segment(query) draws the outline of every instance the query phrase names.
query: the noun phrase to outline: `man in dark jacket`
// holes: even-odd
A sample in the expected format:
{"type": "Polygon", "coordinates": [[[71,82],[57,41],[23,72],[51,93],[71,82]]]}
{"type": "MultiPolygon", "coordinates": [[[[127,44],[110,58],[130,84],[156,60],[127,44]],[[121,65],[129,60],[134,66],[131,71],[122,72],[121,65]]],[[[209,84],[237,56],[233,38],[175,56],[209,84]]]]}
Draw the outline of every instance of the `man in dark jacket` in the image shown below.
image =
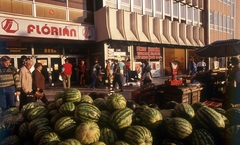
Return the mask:
{"type": "Polygon", "coordinates": [[[114,64],[114,69],[113,76],[114,74],[113,84],[113,88],[115,88],[115,84],[118,83],[120,91],[121,93],[123,91],[122,86],[121,76],[120,72],[120,68],[118,62],[118,60],[114,60],[115,66],[114,64]]]}

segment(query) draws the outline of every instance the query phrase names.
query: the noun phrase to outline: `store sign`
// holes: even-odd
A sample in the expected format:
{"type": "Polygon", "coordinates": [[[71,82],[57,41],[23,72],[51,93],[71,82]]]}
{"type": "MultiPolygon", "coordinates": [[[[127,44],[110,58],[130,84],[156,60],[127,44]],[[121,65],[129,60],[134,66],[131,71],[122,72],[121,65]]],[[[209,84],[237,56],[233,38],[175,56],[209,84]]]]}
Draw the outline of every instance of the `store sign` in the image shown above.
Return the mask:
{"type": "Polygon", "coordinates": [[[94,27],[87,27],[83,26],[66,24],[60,23],[54,23],[41,21],[27,20],[14,18],[10,18],[0,17],[1,26],[0,29],[0,35],[19,36],[30,37],[51,38],[60,39],[81,40],[95,40],[95,31],[94,27]]]}
{"type": "Polygon", "coordinates": [[[135,59],[161,59],[162,57],[161,58],[160,48],[158,47],[145,47],[137,46],[136,48],[135,59]]]}
{"type": "Polygon", "coordinates": [[[30,54],[31,52],[31,48],[30,47],[26,48],[28,47],[0,47],[0,52],[3,54],[21,54],[25,53],[26,54],[30,54]]]}

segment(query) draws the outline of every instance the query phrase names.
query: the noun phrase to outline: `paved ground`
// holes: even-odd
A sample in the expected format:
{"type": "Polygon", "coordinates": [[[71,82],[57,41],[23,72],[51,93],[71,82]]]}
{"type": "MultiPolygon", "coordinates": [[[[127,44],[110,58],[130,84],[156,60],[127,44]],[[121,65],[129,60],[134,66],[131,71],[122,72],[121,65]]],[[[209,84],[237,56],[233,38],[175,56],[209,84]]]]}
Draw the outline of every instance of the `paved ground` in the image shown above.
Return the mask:
{"type": "MultiPolygon", "coordinates": [[[[48,86],[46,90],[45,89],[45,93],[46,95],[48,100],[51,101],[49,100],[54,100],[54,94],[55,96],[56,92],[58,92],[63,90],[62,84],[55,84],[55,86],[48,86]]],[[[73,85],[72,88],[76,88],[80,90],[81,92],[82,93],[87,94],[94,91],[98,93],[110,93],[109,89],[104,86],[102,86],[96,89],[97,90],[92,90],[88,88],[80,87],[76,85],[73,85]]],[[[131,99],[131,92],[136,89],[140,87],[139,86],[135,84],[132,86],[124,86],[123,89],[125,91],[121,92],[118,92],[119,90],[114,91],[120,93],[127,99],[131,99]]],[[[157,77],[159,78],[153,78],[152,84],[153,83],[157,85],[158,84],[163,84],[164,82],[167,78],[163,78],[157,77]]]]}

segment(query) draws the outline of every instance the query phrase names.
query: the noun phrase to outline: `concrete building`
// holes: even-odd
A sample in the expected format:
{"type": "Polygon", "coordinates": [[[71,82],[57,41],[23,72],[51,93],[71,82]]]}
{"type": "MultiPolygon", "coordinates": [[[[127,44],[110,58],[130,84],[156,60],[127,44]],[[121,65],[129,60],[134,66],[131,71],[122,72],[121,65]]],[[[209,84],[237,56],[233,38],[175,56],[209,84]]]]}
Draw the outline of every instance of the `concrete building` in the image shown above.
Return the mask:
{"type": "MultiPolygon", "coordinates": [[[[53,83],[58,81],[58,75],[65,58],[69,58],[74,65],[77,65],[80,60],[85,60],[89,66],[94,58],[98,58],[103,67],[106,59],[116,59],[123,60],[130,57],[132,70],[137,70],[140,64],[143,59],[149,59],[153,69],[154,76],[165,76],[170,74],[170,69],[169,62],[172,60],[178,60],[180,65],[178,74],[186,74],[188,57],[193,55],[196,60],[198,59],[194,52],[198,48],[217,40],[236,38],[240,38],[240,16],[236,15],[240,10],[240,2],[236,0],[0,0],[0,56],[7,55],[13,58],[12,63],[15,67],[19,68],[21,64],[20,56],[24,55],[29,56],[37,62],[43,62],[49,75],[49,83],[53,83]]],[[[73,71],[72,81],[78,80],[78,75],[77,71],[73,71]]],[[[217,58],[211,59],[206,58],[207,64],[212,68],[212,61],[217,58]]],[[[222,62],[224,58],[217,59],[222,62]]]]}

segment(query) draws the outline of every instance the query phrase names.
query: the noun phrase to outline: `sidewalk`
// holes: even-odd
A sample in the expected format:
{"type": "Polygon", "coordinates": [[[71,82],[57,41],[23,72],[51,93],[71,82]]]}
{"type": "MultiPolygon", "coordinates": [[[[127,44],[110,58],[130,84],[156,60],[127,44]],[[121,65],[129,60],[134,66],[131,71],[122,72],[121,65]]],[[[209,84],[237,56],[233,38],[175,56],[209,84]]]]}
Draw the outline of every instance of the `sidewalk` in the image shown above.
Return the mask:
{"type": "MultiPolygon", "coordinates": [[[[57,92],[63,91],[63,89],[62,84],[57,84],[54,86],[47,86],[47,89],[45,91],[46,96],[49,101],[55,100],[54,99],[54,97],[57,92]]],[[[95,90],[92,90],[88,88],[79,87],[78,85],[73,85],[72,88],[76,88],[79,89],[82,94],[88,94],[92,92],[103,93],[110,93],[110,90],[104,86],[101,86],[95,90]]],[[[118,92],[118,90],[115,91],[115,93],[119,93],[123,95],[126,99],[131,99],[131,92],[136,89],[140,87],[135,85],[134,85],[132,86],[124,86],[123,89],[125,91],[121,92],[118,92]]],[[[159,77],[157,78],[153,78],[152,83],[156,85],[160,85],[164,83],[164,81],[168,79],[170,77],[159,77]]]]}

